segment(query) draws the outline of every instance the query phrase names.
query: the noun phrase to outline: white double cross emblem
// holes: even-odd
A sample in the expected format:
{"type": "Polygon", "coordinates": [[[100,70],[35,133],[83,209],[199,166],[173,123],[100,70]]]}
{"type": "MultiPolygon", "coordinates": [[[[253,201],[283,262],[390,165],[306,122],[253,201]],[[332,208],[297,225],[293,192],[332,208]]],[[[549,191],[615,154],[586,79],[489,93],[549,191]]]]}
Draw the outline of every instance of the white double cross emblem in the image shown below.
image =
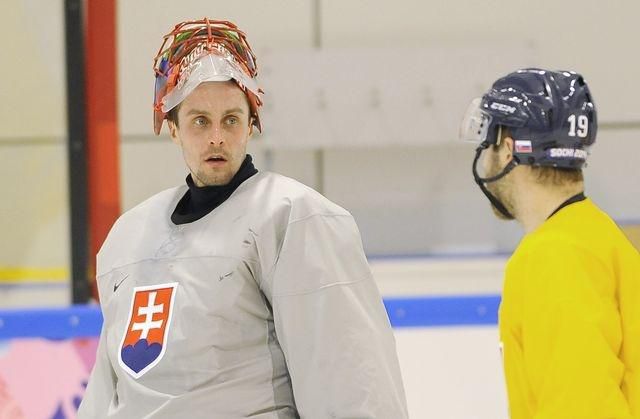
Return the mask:
{"type": "Polygon", "coordinates": [[[138,323],[133,323],[132,328],[133,331],[141,331],[140,339],[146,339],[150,330],[161,328],[164,320],[162,319],[153,321],[153,315],[155,314],[162,313],[164,308],[164,304],[155,305],[155,300],[158,292],[153,291],[149,293],[148,305],[145,307],[139,307],[137,315],[140,316],[144,315],[145,319],[144,322],[138,323]]]}

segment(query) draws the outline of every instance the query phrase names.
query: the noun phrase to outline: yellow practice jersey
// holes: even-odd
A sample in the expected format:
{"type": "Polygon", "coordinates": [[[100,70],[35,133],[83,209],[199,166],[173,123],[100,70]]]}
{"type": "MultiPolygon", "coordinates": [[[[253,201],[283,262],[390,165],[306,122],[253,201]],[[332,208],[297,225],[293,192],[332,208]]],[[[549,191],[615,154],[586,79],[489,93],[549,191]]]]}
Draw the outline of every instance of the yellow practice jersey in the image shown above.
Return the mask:
{"type": "Polygon", "coordinates": [[[562,208],[535,231],[525,236],[507,265],[499,320],[511,419],[640,419],[640,255],[610,218],[589,200],[585,199],[562,208]]]}

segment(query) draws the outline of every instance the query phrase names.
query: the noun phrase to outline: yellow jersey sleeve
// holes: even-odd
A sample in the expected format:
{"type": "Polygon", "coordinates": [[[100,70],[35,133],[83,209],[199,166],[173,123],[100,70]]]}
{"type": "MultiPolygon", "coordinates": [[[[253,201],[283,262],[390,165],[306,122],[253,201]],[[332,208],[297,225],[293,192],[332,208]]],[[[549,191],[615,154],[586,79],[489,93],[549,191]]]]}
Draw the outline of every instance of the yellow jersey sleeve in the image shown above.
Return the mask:
{"type": "Polygon", "coordinates": [[[620,386],[626,368],[618,356],[622,343],[621,320],[617,305],[617,288],[610,268],[586,248],[560,237],[546,235],[544,239],[529,243],[510,262],[507,268],[502,305],[500,311],[500,330],[503,343],[505,369],[512,419],[600,419],[607,418],[626,419],[632,417],[625,397],[620,386]]]}

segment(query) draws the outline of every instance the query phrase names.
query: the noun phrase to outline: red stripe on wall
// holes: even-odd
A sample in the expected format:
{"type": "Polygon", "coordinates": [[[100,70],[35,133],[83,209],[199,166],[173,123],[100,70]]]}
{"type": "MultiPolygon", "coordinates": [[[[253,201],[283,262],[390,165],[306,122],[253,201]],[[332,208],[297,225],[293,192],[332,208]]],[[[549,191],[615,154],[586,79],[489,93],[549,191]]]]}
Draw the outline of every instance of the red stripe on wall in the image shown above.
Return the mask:
{"type": "Polygon", "coordinates": [[[89,222],[90,262],[90,278],[95,277],[95,256],[106,237],[112,225],[120,214],[119,159],[119,144],[117,88],[117,49],[116,26],[116,0],[87,1],[85,56],[87,113],[87,131],[89,222]]]}

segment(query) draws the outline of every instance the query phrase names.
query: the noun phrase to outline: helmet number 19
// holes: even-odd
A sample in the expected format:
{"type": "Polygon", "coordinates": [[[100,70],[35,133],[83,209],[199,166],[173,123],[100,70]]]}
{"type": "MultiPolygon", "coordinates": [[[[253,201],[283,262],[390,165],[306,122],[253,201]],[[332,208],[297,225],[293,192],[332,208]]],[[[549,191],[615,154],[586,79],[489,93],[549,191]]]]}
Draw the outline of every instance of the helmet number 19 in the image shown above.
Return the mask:
{"type": "Polygon", "coordinates": [[[569,116],[568,121],[570,125],[568,135],[572,137],[577,136],[581,138],[586,138],[588,134],[588,120],[587,116],[583,115],[577,115],[573,114],[569,116]]]}

